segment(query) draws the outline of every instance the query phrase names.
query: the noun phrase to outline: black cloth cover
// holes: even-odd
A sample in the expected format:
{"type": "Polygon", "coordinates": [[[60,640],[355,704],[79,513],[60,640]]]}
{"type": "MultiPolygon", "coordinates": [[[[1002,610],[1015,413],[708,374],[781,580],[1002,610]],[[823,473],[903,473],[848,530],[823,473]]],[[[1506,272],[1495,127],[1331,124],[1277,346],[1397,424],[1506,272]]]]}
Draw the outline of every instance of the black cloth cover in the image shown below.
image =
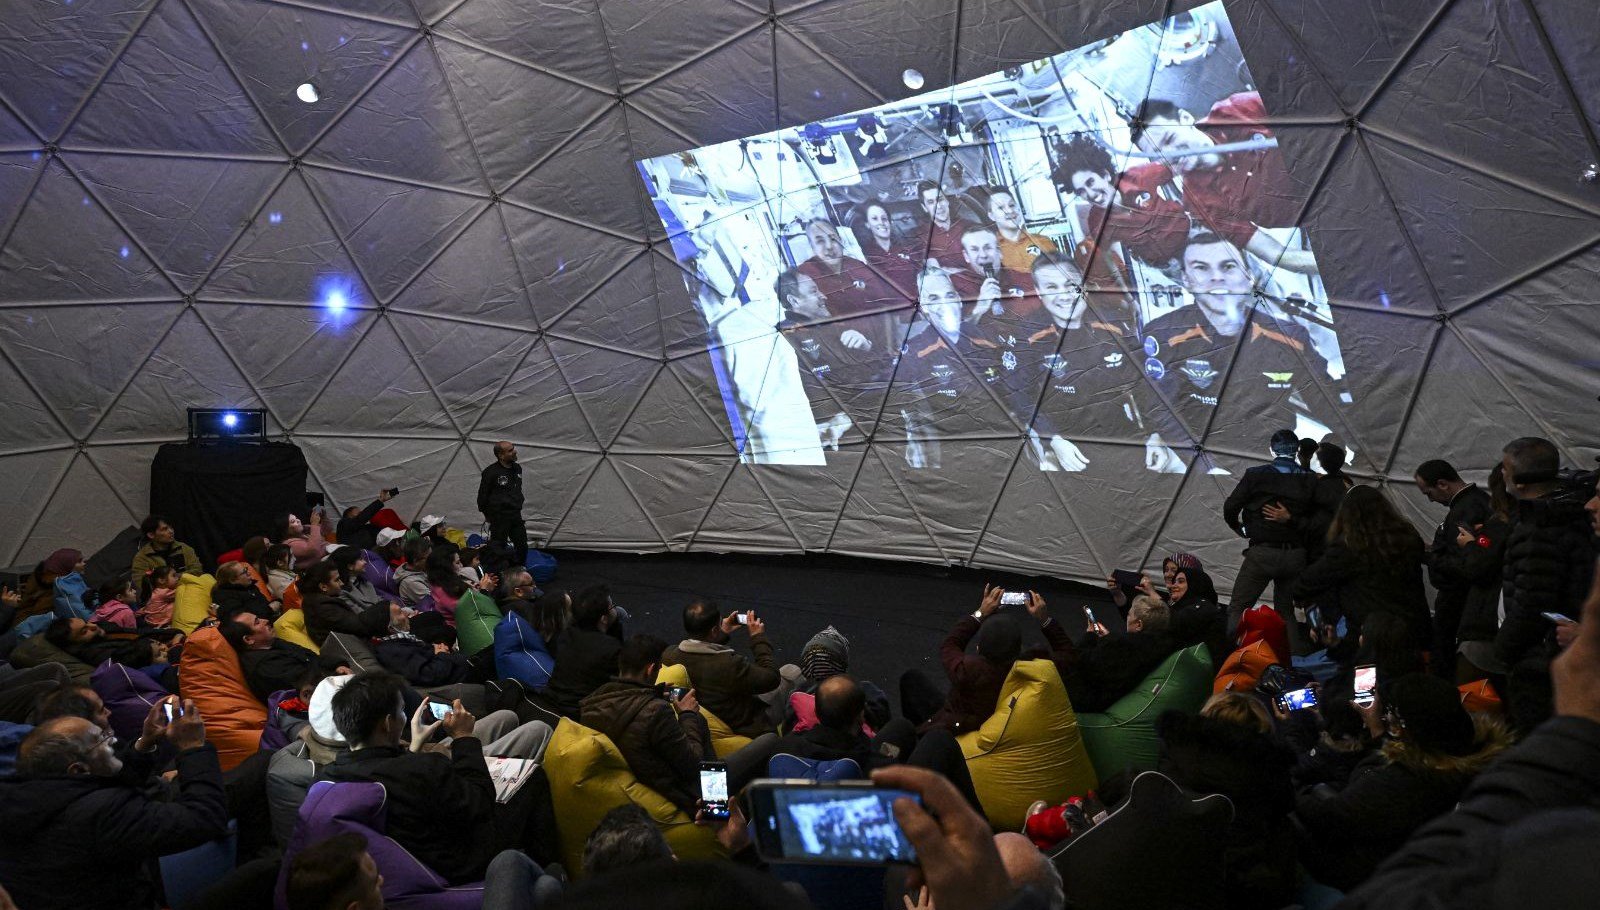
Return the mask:
{"type": "Polygon", "coordinates": [[[237,548],[251,535],[271,534],[274,522],[291,512],[305,515],[307,464],[301,450],[291,443],[225,444],[186,443],[161,445],[152,464],[150,503],[152,513],[161,515],[175,528],[178,539],[193,546],[206,568],[214,568],[217,555],[237,548]]]}

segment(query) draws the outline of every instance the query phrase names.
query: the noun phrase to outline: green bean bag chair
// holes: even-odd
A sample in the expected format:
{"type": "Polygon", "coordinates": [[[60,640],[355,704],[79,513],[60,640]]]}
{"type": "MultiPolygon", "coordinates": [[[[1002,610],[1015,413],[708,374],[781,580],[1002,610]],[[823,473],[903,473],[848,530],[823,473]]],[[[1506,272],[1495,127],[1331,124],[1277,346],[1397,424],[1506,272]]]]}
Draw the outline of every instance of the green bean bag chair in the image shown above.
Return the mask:
{"type": "Polygon", "coordinates": [[[492,598],[478,590],[470,589],[458,601],[455,613],[455,620],[459,649],[463,655],[473,656],[494,646],[494,630],[503,618],[503,614],[492,598]]]}
{"type": "Polygon", "coordinates": [[[1168,709],[1196,713],[1211,694],[1212,680],[1212,662],[1205,645],[1199,644],[1175,653],[1149,674],[1141,684],[1102,713],[1078,714],[1078,726],[1091,761],[1098,775],[1103,778],[1129,768],[1137,772],[1156,769],[1160,746],[1156,730],[1156,719],[1168,709]]]}

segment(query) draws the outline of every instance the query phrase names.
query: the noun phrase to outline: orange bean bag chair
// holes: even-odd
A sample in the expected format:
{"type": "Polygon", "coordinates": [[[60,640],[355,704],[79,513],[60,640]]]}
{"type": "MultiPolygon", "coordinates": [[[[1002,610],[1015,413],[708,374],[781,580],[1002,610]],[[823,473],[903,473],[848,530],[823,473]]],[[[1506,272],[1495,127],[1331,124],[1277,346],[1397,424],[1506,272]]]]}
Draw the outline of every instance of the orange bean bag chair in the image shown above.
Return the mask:
{"type": "Polygon", "coordinates": [[[1251,644],[1237,649],[1225,660],[1214,681],[1213,694],[1226,691],[1245,692],[1253,690],[1268,667],[1280,663],[1277,653],[1268,640],[1259,640],[1251,644]]]}
{"type": "Polygon", "coordinates": [[[236,653],[215,626],[195,630],[184,646],[179,668],[181,697],[194,701],[205,723],[207,740],[216,747],[223,771],[231,770],[258,751],[267,719],[267,708],[252,695],[244,680],[241,664],[236,653]]]}

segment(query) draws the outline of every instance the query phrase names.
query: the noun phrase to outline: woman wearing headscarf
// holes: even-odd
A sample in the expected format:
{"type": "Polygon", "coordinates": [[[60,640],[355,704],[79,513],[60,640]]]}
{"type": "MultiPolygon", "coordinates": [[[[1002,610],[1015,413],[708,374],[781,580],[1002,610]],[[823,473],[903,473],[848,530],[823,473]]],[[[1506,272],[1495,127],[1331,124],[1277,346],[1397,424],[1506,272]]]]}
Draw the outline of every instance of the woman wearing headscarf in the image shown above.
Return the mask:
{"type": "Polygon", "coordinates": [[[1222,660],[1229,651],[1226,645],[1226,610],[1219,604],[1214,584],[1207,573],[1197,565],[1191,568],[1177,568],[1169,578],[1170,612],[1169,636],[1183,648],[1202,643],[1207,645],[1214,663],[1222,660]]]}
{"type": "Polygon", "coordinates": [[[18,624],[29,618],[45,614],[66,617],[77,616],[86,620],[92,614],[82,606],[82,594],[87,589],[81,574],[84,564],[82,552],[64,547],[52,553],[39,563],[34,570],[23,582],[20,601],[17,606],[13,621],[18,624]],[[76,589],[78,611],[72,611],[68,602],[72,589],[76,589]]]}

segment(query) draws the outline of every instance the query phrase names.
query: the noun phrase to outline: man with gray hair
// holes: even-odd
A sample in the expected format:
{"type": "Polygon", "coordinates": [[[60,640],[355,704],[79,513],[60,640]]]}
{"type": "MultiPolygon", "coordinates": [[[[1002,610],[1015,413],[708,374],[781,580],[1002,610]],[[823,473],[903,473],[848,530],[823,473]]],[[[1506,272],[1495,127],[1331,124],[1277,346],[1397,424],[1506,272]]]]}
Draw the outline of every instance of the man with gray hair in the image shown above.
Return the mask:
{"type": "Polygon", "coordinates": [[[156,908],[157,891],[146,870],[158,856],[181,852],[225,835],[228,821],[227,803],[216,750],[206,742],[204,723],[193,701],[171,702],[173,720],[160,724],[158,737],[176,749],[177,795],[169,801],[152,799],[121,775],[122,762],[114,753],[115,736],[83,717],[65,716],[46,720],[29,734],[20,747],[15,777],[0,780],[0,823],[7,832],[8,849],[0,853],[0,875],[20,907],[127,908],[156,908]]]}
{"type": "Polygon", "coordinates": [[[1062,676],[1074,709],[1079,712],[1100,712],[1131,691],[1179,646],[1167,633],[1170,623],[1170,609],[1157,598],[1142,595],[1132,600],[1127,617],[1125,634],[1113,635],[1090,615],[1089,630],[1076,645],[1080,657],[1062,676]]]}

